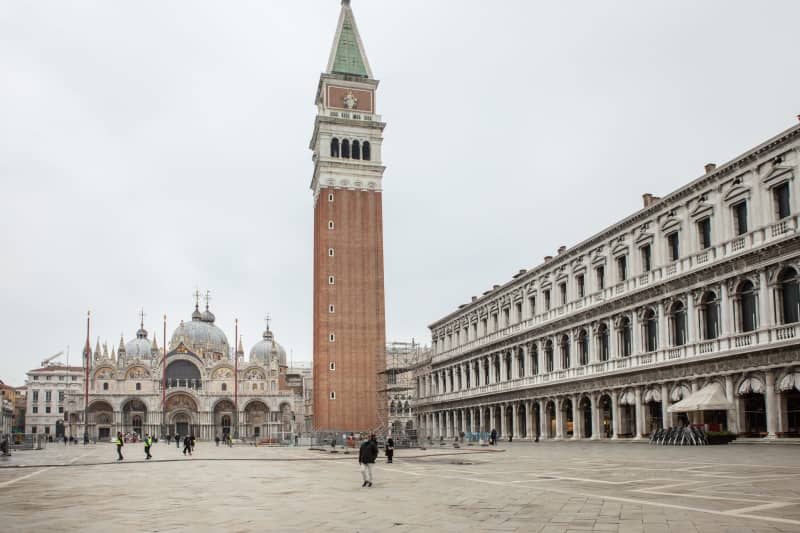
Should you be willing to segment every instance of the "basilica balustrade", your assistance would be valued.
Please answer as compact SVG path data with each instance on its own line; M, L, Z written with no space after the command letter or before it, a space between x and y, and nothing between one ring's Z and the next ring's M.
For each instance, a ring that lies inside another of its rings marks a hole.
M612 301L658 283L670 281L682 275L687 275L706 268L715 263L729 260L734 257L775 242L796 236L800 227L800 213L796 213L788 218L725 241L701 251L641 274L564 304L550 309L493 332L435 354L432 358L432 365L440 364L481 347L495 343L524 332L569 317L572 313L583 312L589 309Z
M202 380L192 379L167 379L166 382L167 389L172 389L176 388L180 389L199 390L203 388L202 384Z
M533 375L507 377L503 371L499 374L490 373L488 379L491 383L474 386L474 382L469 384L463 382L461 387L456 386L457 378L443 379L439 382L451 390L441 393L427 393L426 389L436 387L430 384L421 387L421 397L416 402L421 406L484 396L576 380L610 375L615 373L656 367L694 359L698 360L725 354L732 355L740 351L748 351L756 348L797 342L799 324L790 324L763 328L752 332L734 334L710 340L701 340L687 344L628 356L612 356L609 360L593 362L584 365L558 369ZM444 375L449 376L448 371L444 371Z

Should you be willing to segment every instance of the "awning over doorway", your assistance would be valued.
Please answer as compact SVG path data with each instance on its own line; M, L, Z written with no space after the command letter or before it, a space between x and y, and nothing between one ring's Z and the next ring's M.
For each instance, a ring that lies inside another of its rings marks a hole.
M668 407L668 413L712 410L726 410L732 407L731 403L727 399L722 387L719 383L712 383L689 395L680 401Z

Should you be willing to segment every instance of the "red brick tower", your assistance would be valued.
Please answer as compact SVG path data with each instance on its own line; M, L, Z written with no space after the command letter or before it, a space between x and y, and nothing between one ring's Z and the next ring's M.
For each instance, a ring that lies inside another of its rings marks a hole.
M348 0L344 0L327 69L321 76L316 97L318 111L310 147L313 151L314 170L311 186L314 197L314 425L317 431L366 431L378 429L385 423L381 414L386 405L381 399L380 373L385 369L385 331L382 214L382 178L385 167L381 163L382 133L385 125L375 111L375 93L379 82L373 77Z

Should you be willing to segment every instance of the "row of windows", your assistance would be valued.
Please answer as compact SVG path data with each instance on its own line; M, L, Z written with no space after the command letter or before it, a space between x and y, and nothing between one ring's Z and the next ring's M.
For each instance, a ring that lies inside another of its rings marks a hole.
M32 409L32 413L34 414L38 414L39 410L38 406L33 406ZM45 409L45 413L49 415L52 411L50 406L46 406ZM59 405L58 409L58 413L63 414L64 412L64 407Z
M32 390L32 403L39 403L39 390ZM45 402L50 403L52 400L52 391L45 391ZM58 391L58 401L63 402L65 398L65 391Z
M555 286L558 300L554 303L553 288L546 288L541 291L542 298L541 309L537 308L536 296L531 296L528 300L528 312L531 317L540 312L550 311L554 305L566 305L570 298L568 281L562 281ZM791 215L789 183L785 182L771 189L774 205L775 216L779 221ZM456 342L464 342L487 334L491 331L497 331L500 327L498 312L480 322L481 331L478 330L478 323L472 324L473 332L464 331L457 334ZM748 224L748 201L744 200L731 206L734 230L737 236L744 235L750 230ZM712 229L712 218L708 216L696 221L697 239L700 250L705 250L713 246ZM665 244L666 258L670 263L679 260L682 252L680 230L675 230L665 235ZM651 244L645 244L638 248L640 274L646 274L653 270L653 252ZM629 260L628 255L621 255L614 258L615 278L617 283L626 281L630 275ZM604 290L607 286L607 274L605 264L593 268L594 291ZM519 302L515 304L515 317L511 316L511 308L507 308L502 311L503 327L511 326L512 320L523 321L523 304ZM574 298L584 298L587 294L587 281L584 273L574 275ZM453 339L449 337L446 348L440 345L439 349L450 349Z
M779 275L776 290L776 322L783 324L800 322L800 287L797 270L787 267ZM733 324L737 332L744 333L755 331L759 327L757 297L757 291L750 280L740 282L732 296ZM721 334L720 301L718 294L712 290L707 290L701 297L697 308L698 314L697 332L702 340L714 340ZM671 347L680 347L688 342L687 311L684 302L676 301L667 310L667 341ZM545 373L556 370L556 347L558 351L560 369L572 367L572 342L568 334L557 336L555 344L551 338L543 343ZM495 381L500 381L502 359L507 380L512 374L512 356L491 356L492 366L488 360L469 363L466 368L466 386L470 387L471 374L477 375L478 369L482 367L484 384L489 384L492 369ZM656 311L651 308L645 311L641 327L642 352L652 352L659 349L659 326ZM620 319L616 328L617 353L620 358L633 355L633 326L630 317L625 316ZM601 323L596 330L597 361L609 361L611 354L611 331L606 323ZM576 338L578 362L581 366L589 364L590 336L587 329L580 329ZM530 351L531 376L540 374L538 345L534 343ZM526 369L524 357L517 357L518 375L524 377ZM461 387L461 375L453 370L447 370L452 390L457 375ZM438 374L433 374L434 388L438 391Z
M330 151L331 157L339 158L343 158L368 161L371 160L371 148L368 140L361 143L357 140L342 139L341 141L337 138L332 138L330 146Z
M59 381L65 381L67 377L66 375L59 375L58 378ZM45 378L46 381L51 381L54 376L50 375L46 375ZM39 375L35 375L31 377L35 381L39 381L40 376ZM77 381L77 376L73 375L71 380L73 381Z

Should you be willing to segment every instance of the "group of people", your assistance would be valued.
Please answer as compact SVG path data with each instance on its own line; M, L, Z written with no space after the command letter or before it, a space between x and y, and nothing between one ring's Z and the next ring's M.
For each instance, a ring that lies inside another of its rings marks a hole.
M118 432L114 442L118 456L116 461L121 461L125 458L122 453L122 448L128 440L125 437L122 432ZM145 459L149 461L152 457L151 451L154 440L153 435L146 433L142 443L144 443ZM183 455L189 454L191 456L195 446L196 442L194 435L187 435L183 440L184 447L183 451ZM176 443L176 447L180 448L180 436L176 435L174 438ZM171 440L172 436L168 436L168 444Z
M215 435L215 441L217 446L219 446L220 442L231 447L233 446L233 441L231 436L230 433L224 433L222 439L220 439L219 435Z

